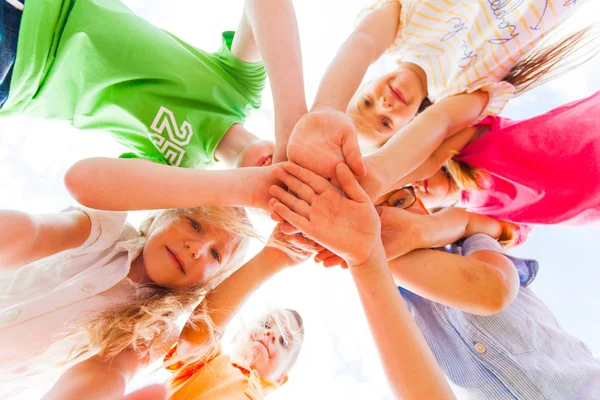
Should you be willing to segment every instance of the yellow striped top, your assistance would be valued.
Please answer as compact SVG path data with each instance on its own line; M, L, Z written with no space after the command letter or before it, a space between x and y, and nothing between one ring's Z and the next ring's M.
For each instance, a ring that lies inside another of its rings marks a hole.
M395 41L389 51L401 61L417 64L426 72L428 85L428 96L432 103L456 94L483 90L489 93L490 99L486 108L475 123L489 115L499 114L513 95L514 87L502 79L517 62L523 56L551 30L567 18L587 0L399 0L402 6L398 33ZM380 0L360 13L359 19L373 10L393 0Z

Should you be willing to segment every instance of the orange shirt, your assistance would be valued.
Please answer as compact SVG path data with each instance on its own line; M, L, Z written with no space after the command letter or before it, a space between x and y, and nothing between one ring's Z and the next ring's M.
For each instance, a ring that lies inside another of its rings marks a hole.
M231 361L229 356L222 354L220 350L209 361L203 360L187 367L181 371L175 380L174 386L184 383L169 399L176 400L212 400L217 399L238 400L260 400L280 386L277 383L265 378L261 378L256 370L251 370ZM166 358L170 358L174 352L175 347ZM173 370L177 369L177 365L167 368Z

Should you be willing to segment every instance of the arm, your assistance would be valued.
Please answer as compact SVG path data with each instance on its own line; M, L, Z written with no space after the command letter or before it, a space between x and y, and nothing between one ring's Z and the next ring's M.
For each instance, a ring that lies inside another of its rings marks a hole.
M70 193L79 203L92 208L110 210L146 210L220 205L225 206L239 206L268 208L268 188L274 182L270 167L251 167L232 170L218 170L208 171L173 167L138 159L91 158L77 162L65 175L65 184Z
M409 312L388 270L384 252L380 251L377 257L368 263L358 268L350 266L352 276L358 291L359 296L388 379L397 398L408 399L455 399L433 355L419 329Z
M48 393L44 396L43 400L78 400L84 398L90 400L99 399L119 399L124 395L127 383L144 364L133 352L124 352L109 360L103 360L98 357L94 357L75 365L64 373Z
M368 157L370 163L383 181L383 192L370 197L376 198L400 184L406 176L427 160L446 138L469 126L480 114L488 102L488 93L478 91L473 93L456 95L445 99L431 106L397 133L381 148Z
M195 323L196 327L187 324L179 337L191 345L202 345L208 342L212 336L210 329L215 329L218 333L229 323L249 297L266 281L278 272L291 265L291 261L283 251L268 246L236 271L206 296L202 303L208 304L208 316L212 323L212 327L203 322ZM198 309L204 309L200 305Z
M263 58L269 79L273 96L275 119L276 146L274 162L285 161L285 150L289 136L298 119L307 112L307 108L305 96L301 52L298 28L293 3L288 0L246 0L243 15L232 45L232 54L243 61L256 62Z
M271 201L274 211L281 217L321 244L342 257L349 266L355 283L387 376L397 398L416 399L447 399L454 398L433 355L402 300L389 272L383 247L379 234L380 226L378 215L366 193L362 190L347 166L340 164L336 169L338 179L342 187L343 193L323 178L310 171L288 163L283 170L276 171L277 177L298 196L293 196L279 187L273 187L271 191L275 198Z
M35 216L18 211L6 210L0 212L0 270L6 268L17 268L65 250L75 248L83 244L90 234L91 224L88 216L83 211L75 211Z
M345 112L349 102L359 87L369 66L377 60L394 41L398 30L399 17L401 8L400 2L394 1L386 4L366 16L355 30L341 46L322 79L311 111L323 109L330 109Z
M501 254L491 251L478 251L467 257L434 250L422 249L413 251L389 262L390 269L397 284L420 296L458 309L462 311L478 315L490 315L500 312L510 305L517 295L519 288L519 278L516 269L510 260Z

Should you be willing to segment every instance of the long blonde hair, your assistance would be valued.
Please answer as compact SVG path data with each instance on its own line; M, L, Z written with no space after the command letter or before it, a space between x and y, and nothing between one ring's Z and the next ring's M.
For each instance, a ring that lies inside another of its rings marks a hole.
M140 225L139 231L143 241L160 224L171 218L188 215L192 216L200 222L208 223L232 233L236 238L236 247L228 264L217 273L195 287L171 289L154 284L146 285L152 291L142 298L135 299L118 308L99 313L86 323L67 333L65 338L74 339L76 344L63 363L81 361L95 354L109 360L125 350L131 350L143 356L152 350L168 350L162 348L174 332L176 319L183 314L190 312L205 297L206 293L230 273L233 267L240 264L250 237L257 236L243 208L233 207L199 207L187 209L174 209L155 212ZM193 320L204 320L204 313L194 313Z

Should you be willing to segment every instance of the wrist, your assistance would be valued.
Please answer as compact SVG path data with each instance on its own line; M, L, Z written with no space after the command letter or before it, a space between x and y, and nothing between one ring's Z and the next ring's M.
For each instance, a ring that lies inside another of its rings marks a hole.
M384 248L381 240L379 239L373 247L368 256L360 261L349 260L348 266L351 271L360 270L365 270L382 267L380 265L387 265L387 260Z

